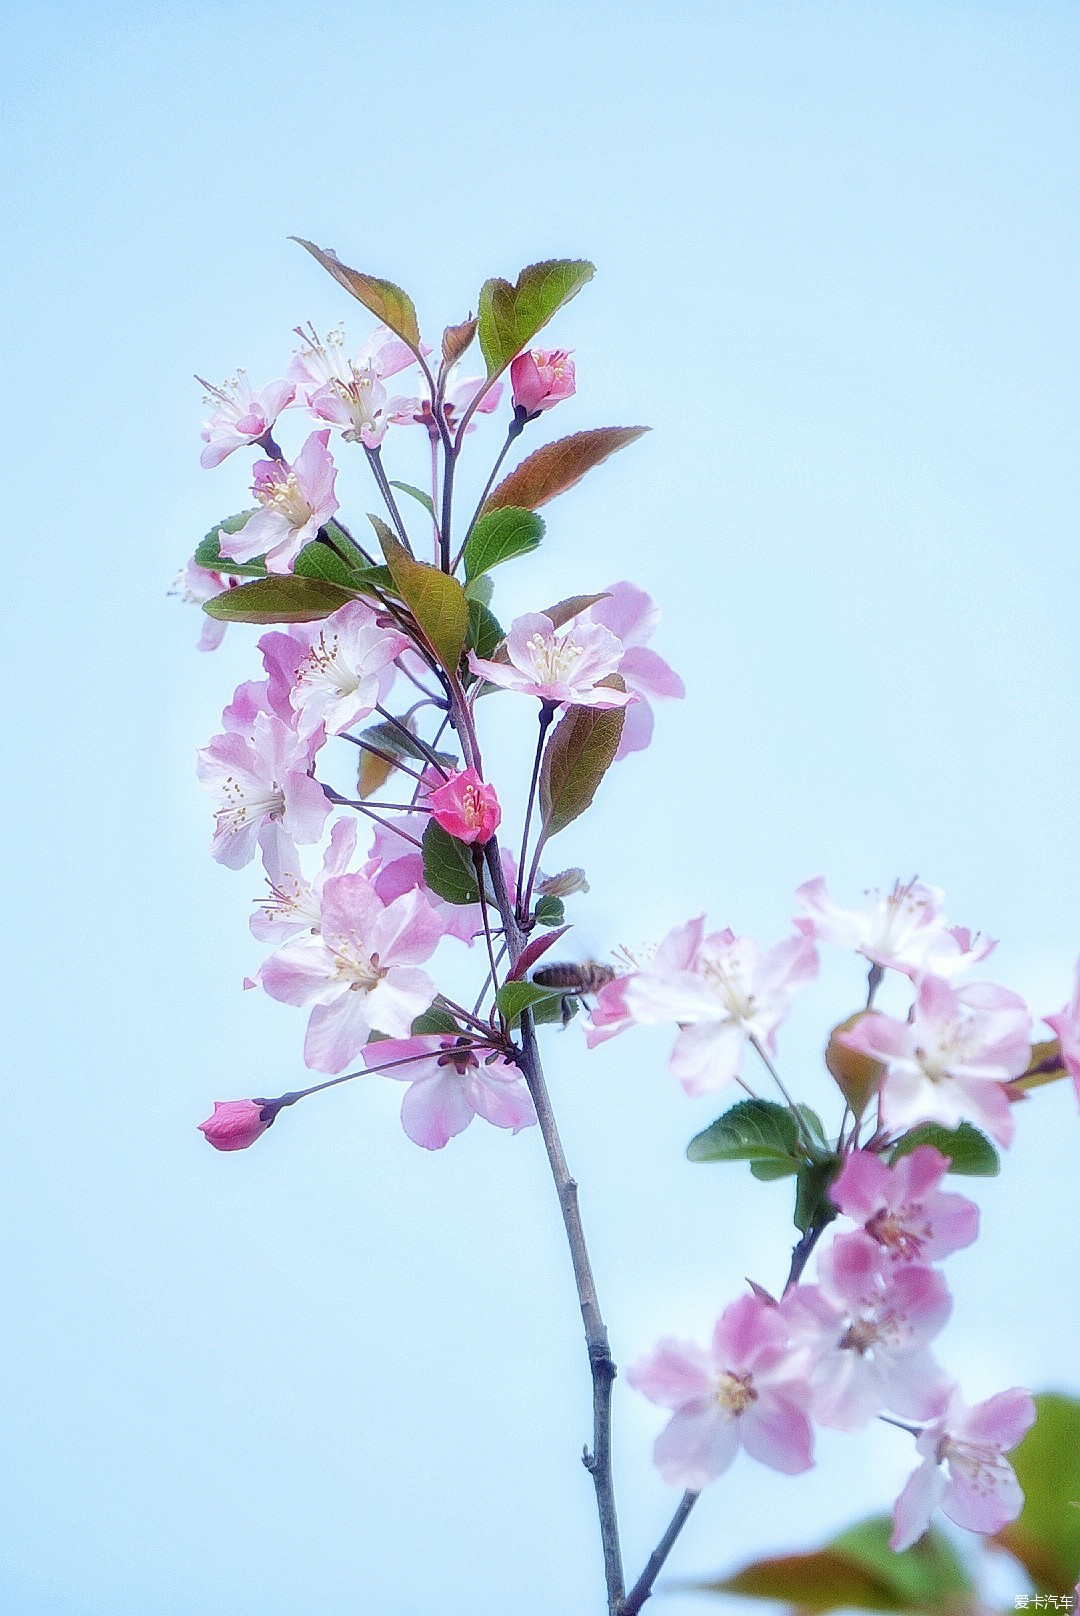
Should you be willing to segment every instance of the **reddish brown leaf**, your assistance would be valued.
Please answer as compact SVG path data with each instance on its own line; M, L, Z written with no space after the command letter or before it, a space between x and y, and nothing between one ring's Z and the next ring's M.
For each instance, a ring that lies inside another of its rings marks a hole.
M485 512L508 505L535 509L576 484L586 473L618 450L641 437L650 428L639 426L624 428L600 428L581 432L542 447L529 456L494 489L485 502Z

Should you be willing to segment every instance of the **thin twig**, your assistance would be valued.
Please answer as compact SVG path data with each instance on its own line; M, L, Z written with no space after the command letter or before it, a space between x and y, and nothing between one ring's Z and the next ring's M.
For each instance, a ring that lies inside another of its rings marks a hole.
M685 1524L700 1494L688 1490L683 1496L667 1529L649 1558L644 1570L626 1597L617 1608L617 1616L636 1616L645 1602L651 1595L656 1579Z

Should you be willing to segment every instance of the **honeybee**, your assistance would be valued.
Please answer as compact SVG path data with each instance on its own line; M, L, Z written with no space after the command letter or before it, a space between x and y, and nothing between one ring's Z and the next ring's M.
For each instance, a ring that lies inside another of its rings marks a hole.
M594 995L616 978L617 973L614 968L592 960L576 962L557 962L534 971L532 980L541 986L566 990L566 994Z

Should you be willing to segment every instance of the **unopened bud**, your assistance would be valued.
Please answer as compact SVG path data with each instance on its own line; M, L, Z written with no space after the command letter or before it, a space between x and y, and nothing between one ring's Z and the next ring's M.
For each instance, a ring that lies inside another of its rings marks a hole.
M839 1035L852 1031L869 1011L859 1011L838 1024L831 1032L825 1053L825 1063L856 1117L860 1117L877 1089L886 1064L862 1052L852 1049L840 1040Z
M199 1126L208 1142L220 1151L233 1151L249 1148L271 1124L277 1112L265 1103L250 1099L215 1103L213 1115Z
M541 877L535 888L539 895L563 898L578 893L587 893L590 889L583 869L579 867L571 867L555 875Z

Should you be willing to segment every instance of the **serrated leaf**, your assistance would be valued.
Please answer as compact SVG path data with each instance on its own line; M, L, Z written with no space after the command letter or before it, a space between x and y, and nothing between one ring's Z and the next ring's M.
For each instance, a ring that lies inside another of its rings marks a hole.
M534 982L514 980L505 982L496 995L496 1003L509 1024L513 1026L517 1024L524 1009L536 1006L545 1001L560 1001L564 997L562 990L547 988Z
M1059 1593L1073 1588L1080 1576L1080 1401L1054 1392L1036 1395L1037 1422L1008 1456L1026 1496L1021 1516L990 1539L1002 1545L1026 1567L1039 1593Z
M481 289L478 308L478 334L490 381L499 375L563 305L569 301L594 275L594 265L585 261L551 260L528 266L521 271L514 286L502 278L488 279Z
M584 813L591 804L600 783L615 758L622 732L624 708L602 709L572 706L556 725L547 744L540 769L538 797L542 820L541 845Z
M424 507L433 520L435 515L434 505L430 494L406 482L390 479L390 486L409 495Z
M793 1221L801 1233L806 1233L813 1223L823 1228L837 1217L837 1210L828 1198L828 1189L842 1166L841 1157L831 1154L825 1160L805 1162L799 1167Z
M445 365L449 368L458 362L471 345L475 337L477 328L477 320L471 316L459 324L446 327L443 332L441 349Z
M494 581L489 575L485 574L466 583L465 590L467 597L471 600L478 600L486 605L490 605L494 590Z
M796 1170L803 1158L793 1117L785 1105L759 1099L747 1099L737 1103L706 1129L692 1139L687 1149L688 1159L695 1162L760 1161L785 1162L790 1164L790 1171Z
M373 565L353 569L350 574L350 587L360 593L366 594L377 600L386 595L396 596L396 588L391 572L387 566Z
M473 528L464 549L465 578L470 581L497 565L518 555L529 553L537 548L545 531L544 520L530 510L508 507L481 515Z
M459 581L435 567L415 560L383 524L379 537L396 592L408 607L429 646L449 673L456 676L468 628L469 604Z
M534 510L576 485L589 470L605 461L612 454L643 436L651 428L638 426L622 428L599 428L580 432L540 447L519 464L488 496L483 507L485 513L501 508L517 506Z
M425 829L422 842L425 885L438 896L453 904L463 905L479 903L479 891L471 847L452 837L432 818Z
M215 619L262 624L316 621L326 617L353 598L353 593L327 581L289 574L268 576L227 591L204 603L203 610Z
M341 261L333 250L321 248L302 238L292 237L301 245L332 275L334 279L362 303L382 323L403 340L414 353L420 355L420 335L415 306L407 294L394 283L352 269Z
M495 649L504 639L504 630L494 615L484 603L476 599L470 599L468 603L469 625L466 643L481 658L490 659Z
M461 1030L454 1016L448 1011L435 1005L415 1017L411 1025L411 1032L413 1036L440 1034L456 1034Z
M1000 1170L1000 1162L996 1149L988 1138L968 1122L962 1122L957 1129L951 1130L935 1123L923 1123L906 1134L895 1144L889 1159L890 1166L922 1144L931 1145L951 1160L949 1171L964 1176L996 1176Z
M554 896L546 895L539 898L535 905L533 913L536 923L548 927L556 927L563 924L565 913L563 899Z
M349 567L336 550L328 544L317 539L303 548L296 557L293 569L294 575L326 580L353 589L357 569Z
M212 528L199 543L194 555L195 564L208 570L235 576L261 577L266 575L265 557L256 557L244 562L236 561L220 552L219 533L233 534L241 530L251 516L255 514L256 507L229 517Z

